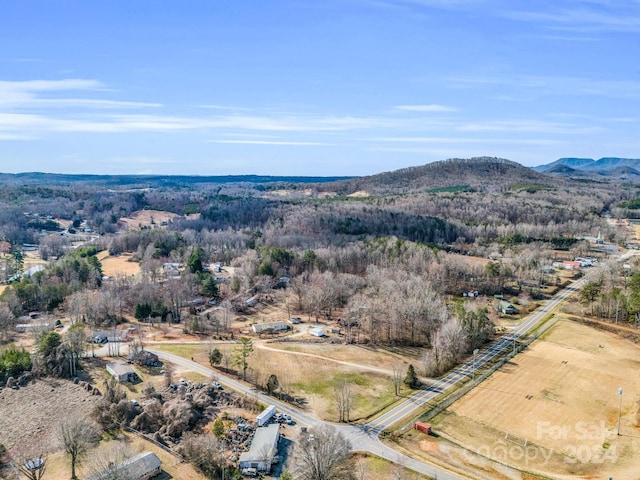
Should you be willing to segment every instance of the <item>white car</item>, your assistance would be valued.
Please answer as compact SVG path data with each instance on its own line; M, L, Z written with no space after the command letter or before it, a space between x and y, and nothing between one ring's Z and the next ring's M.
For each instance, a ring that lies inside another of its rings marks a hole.
M219 382L215 381L213 382L212 383L213 387L217 389L221 389L223 388L221 384Z
M187 384L187 383L184 378L180 378L179 381L180 385L186 386Z

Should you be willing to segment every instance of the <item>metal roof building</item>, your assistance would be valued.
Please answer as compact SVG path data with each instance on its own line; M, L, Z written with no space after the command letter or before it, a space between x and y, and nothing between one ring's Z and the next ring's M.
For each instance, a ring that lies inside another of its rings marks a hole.
M271 425L257 428L249 450L241 454L239 461L239 466L241 469L248 468L255 468L260 471L269 472L271 468L271 462L277 451L278 440L280 436L279 431L279 424L269 424Z
M162 463L155 453L146 451L126 460L121 463L111 467L104 471L90 477L89 480L109 480L113 478L120 478L130 480L147 480L161 473L161 467Z
M135 370L129 365L125 363L121 362L113 362L106 365L107 372L117 379L120 382L128 382L135 381L137 376Z

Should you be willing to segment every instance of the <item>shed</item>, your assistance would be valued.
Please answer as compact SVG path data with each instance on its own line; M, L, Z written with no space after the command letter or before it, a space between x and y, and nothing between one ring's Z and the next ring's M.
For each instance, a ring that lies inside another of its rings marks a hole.
M258 427L255 432L249 451L242 453L239 460L239 469L254 468L263 472L269 472L271 469L272 458L276 455L278 442L280 436L278 424L272 424L262 427Z
M131 366L125 363L121 362L114 362L107 364L106 369L109 374L110 374L120 382L131 382L135 381L137 377L136 373Z
M154 452L145 451L116 465L111 465L104 471L90 477L89 480L109 480L113 478L125 478L128 480L147 480L160 474L162 463Z
M422 422L415 422L414 425L414 429L426 434L430 434L432 433L431 426L430 424Z
M314 336L319 337L324 337L326 334L325 330L323 328L317 327L309 330L309 333Z

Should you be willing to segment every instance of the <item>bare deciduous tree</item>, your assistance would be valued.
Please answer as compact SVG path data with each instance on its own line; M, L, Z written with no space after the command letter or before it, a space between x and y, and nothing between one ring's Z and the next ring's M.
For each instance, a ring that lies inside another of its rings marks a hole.
M92 454L89 467L95 476L99 475L101 480L128 480L128 472L122 467L122 463L132 456L129 452L123 445L117 445Z
M351 445L345 437L330 426L326 426L313 430L313 435L306 435L298 442L295 452L295 462L300 480L332 480L337 479L344 480L353 478L353 470L348 462L351 449Z
M351 388L352 382L345 380L341 380L334 391L334 397L336 401L336 405L338 412L339 422L350 422L350 413L354 400L353 394Z
M398 396L400 395L400 390L402 386L403 382L403 377L405 369L403 363L395 363L392 368L393 376L392 378L394 387L395 395Z
M79 417L70 417L63 420L59 425L57 435L60 443L64 451L69 457L71 465L71 476L72 480L77 480L76 467L79 466L90 448L99 441L99 433L96 426L83 418Z
M70 375L75 376L77 372L77 360L84 351L87 338L86 332L83 324L74 324L69 329L65 335L64 339L64 343L71 353Z

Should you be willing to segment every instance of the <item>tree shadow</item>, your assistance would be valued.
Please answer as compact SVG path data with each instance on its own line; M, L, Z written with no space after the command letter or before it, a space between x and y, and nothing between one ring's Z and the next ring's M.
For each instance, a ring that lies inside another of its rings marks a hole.
M278 455L280 460L277 464L273 466L270 476L273 477L279 478L285 470L291 470L290 465L294 448L294 442L285 436L286 432L281 435L280 440L278 447Z

